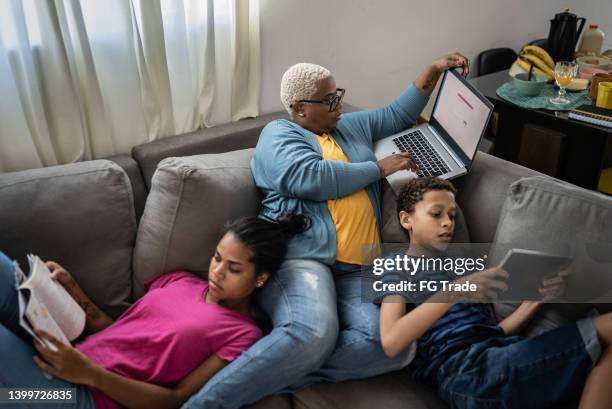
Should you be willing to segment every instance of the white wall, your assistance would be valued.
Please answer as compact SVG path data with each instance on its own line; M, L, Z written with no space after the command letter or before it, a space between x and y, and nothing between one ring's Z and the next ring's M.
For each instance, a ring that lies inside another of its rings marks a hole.
M347 88L346 101L363 108L372 108L385 105L410 83L424 66L440 55L459 50L473 61L481 50L496 47L509 47L516 50L532 39L547 37L551 18L569 5L578 16L587 18L587 22L599 23L603 31L608 34L604 48L612 48L612 0L516 0L512 1L492 0L439 0L435 1L381 0L260 0L262 75L261 114L283 109L278 96L281 76L290 65L299 62L315 62L328 68L333 72L339 87Z

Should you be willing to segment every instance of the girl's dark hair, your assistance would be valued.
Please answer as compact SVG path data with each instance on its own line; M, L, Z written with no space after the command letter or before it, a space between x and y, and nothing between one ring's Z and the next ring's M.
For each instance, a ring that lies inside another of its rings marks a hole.
M288 246L288 242L293 236L303 232L310 227L310 220L305 214L286 213L275 222L268 221L264 219L256 217L249 217L237 219L226 226L226 233L230 232L237 236L253 253L250 261L254 263L255 267L255 273L267 272L272 273L276 272L284 260Z

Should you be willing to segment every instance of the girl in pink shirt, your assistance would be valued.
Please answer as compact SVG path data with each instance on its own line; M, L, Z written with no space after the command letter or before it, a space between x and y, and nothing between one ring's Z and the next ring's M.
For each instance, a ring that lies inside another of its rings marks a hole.
M0 387L42 387L30 381L41 377L41 370L57 378L61 385L52 384L45 387L77 387L77 408L178 408L217 372L257 341L263 335L250 316L253 292L264 284L282 263L286 252L288 238L308 228L306 216L291 214L274 223L257 218L239 219L228 226L226 233L219 242L209 266L208 281L184 271L167 273L146 283L147 293L115 321L99 309L83 291L68 272L55 262L47 262L53 278L60 282L87 313L86 330L88 337L72 346L65 345L46 332L36 330L37 334L56 348L50 348L34 340L34 347L40 355L32 357L32 353L14 353L32 347L10 331L16 325L9 319L15 312L0 311L0 343L12 346L0 349L0 362L14 362L13 371L27 376L15 376L13 382L0 376ZM22 363L24 356L30 359Z

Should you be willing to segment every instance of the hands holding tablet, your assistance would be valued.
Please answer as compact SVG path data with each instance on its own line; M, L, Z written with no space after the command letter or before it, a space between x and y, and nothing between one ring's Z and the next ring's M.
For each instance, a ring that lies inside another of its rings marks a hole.
M503 294L503 299L507 301L524 301L528 300L549 302L561 296L565 287L565 279L569 274L572 258L555 254L532 250L518 249L510 249L499 265L509 273L508 284L508 291Z
M538 291L543 297L541 301L545 303L548 302L553 301L562 296L565 291L566 285L566 277L572 274L571 266L561 271L551 278L545 279L542 282L542 287Z
M566 286L567 277L572 274L572 258L536 251L520 249L511 249L502 260L499 266L494 267L462 277L452 282L457 285L449 290L449 294L452 300L461 301L491 302L496 300L501 301L523 301L552 302L563 296ZM473 286L472 288L464 286L467 284Z

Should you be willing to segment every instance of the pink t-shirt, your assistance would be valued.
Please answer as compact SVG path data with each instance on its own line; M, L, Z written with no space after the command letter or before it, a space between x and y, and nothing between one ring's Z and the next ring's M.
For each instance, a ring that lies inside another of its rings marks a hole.
M232 361L259 339L263 335L251 318L241 313L218 305L205 303L205 293L208 288L208 282L190 273L184 272L175 272L165 274L147 283L149 291L120 316L112 325L97 333L91 335L74 346L98 365L112 372L137 380L168 386L175 384L185 377L213 354L227 361ZM120 408L118 404L94 388L90 388L97 409Z

